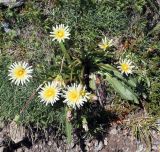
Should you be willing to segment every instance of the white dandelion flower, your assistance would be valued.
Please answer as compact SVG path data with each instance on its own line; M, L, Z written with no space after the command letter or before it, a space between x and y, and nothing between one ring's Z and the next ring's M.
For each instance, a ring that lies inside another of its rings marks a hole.
M41 98L41 102L45 103L47 106L50 102L52 106L58 99L59 101L60 93L60 88L56 85L58 84L53 82L49 82L46 84L45 85L41 90L39 93L39 97Z
M133 69L135 66L131 64L133 63L129 60L122 60L119 62L120 66L118 66L118 69L121 71L122 75L124 72L128 77L128 74L132 74L133 73Z
M69 37L70 35L68 26L64 26L64 24L59 24L61 25L56 25L56 27L53 27L53 32L50 32L50 37L53 37L52 41L57 40L60 44L60 42L64 42L65 39L69 39Z
M16 62L12 64L9 68L9 75L8 75L10 78L11 82L15 83L16 85L20 85L20 84L22 85L26 83L28 81L29 83L29 79L33 76L31 75L33 71L32 66L29 66L28 63L24 62Z
M83 106L84 102L88 102L87 101L89 98L90 93L89 93L85 90L85 86L84 88L81 84L78 85L74 83L73 85L67 87L67 91L64 91L64 96L65 98L64 103L67 103L68 106L76 109L76 107L81 108L79 107Z
M101 40L103 41L99 44L99 47L105 51L105 50L113 45L113 40L112 39L110 40L107 39L107 37L103 37L105 38Z

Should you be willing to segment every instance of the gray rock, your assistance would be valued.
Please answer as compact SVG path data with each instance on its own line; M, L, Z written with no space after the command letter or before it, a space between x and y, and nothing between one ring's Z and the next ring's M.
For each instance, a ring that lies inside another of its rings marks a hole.
M35 145L34 148L37 149L40 147L37 145Z
M157 145L153 145L152 147L152 151L158 151L159 149Z
M60 147L58 149L57 147L57 152L63 152Z
M152 144L156 145L160 145L160 141L158 140L152 142L154 143Z
M50 141L48 141L48 145L51 146L52 144L52 142Z
M4 122L0 122L0 130L4 128L5 126ZM1 49L0 52L1 54Z
M95 152L99 152L101 149L102 151L102 149L104 145L102 141L98 141L100 142L96 141L95 144Z
M13 121L9 126L9 135L12 140L16 143L17 143L23 140L25 136L25 128L23 126L19 126L16 124L17 123Z
M114 127L110 132L110 134L115 135L117 134L117 131Z
M108 144L108 140L107 136L104 140L104 145L107 146Z
M0 147L3 146L4 139L2 138L4 137L0 137Z
M19 34L20 36L20 29L15 30L10 28L10 24L8 22L4 21L2 22L1 22L0 26L3 28L4 32L9 34L12 38L17 37Z
M13 8L18 7L24 4L24 0L0 0L0 4L6 6L10 8Z
M20 148L15 151L17 152L23 152L23 148Z
M124 147L123 150L125 152L130 152L130 149L128 147Z
M136 152L145 152L146 149L143 144L139 144L137 148Z
M2 22L1 25L6 33L8 33L12 30L9 28L9 23L5 22Z
M157 119L156 123L159 127L160 125L160 119Z
M0 152L3 152L5 147L0 147Z

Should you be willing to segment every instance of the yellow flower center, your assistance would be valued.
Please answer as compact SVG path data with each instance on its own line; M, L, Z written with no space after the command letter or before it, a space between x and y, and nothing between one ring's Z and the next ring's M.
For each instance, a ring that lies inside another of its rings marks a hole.
M104 48L108 48L110 46L108 44L104 44L103 47Z
M20 67L17 69L16 68L15 74L17 78L21 78L21 77L25 76L26 72L24 68Z
M129 65L125 63L121 64L121 67L124 72L127 72L129 69Z
M48 88L44 93L45 98L48 98L55 97L56 93L56 90L53 88Z
M102 43L104 44L101 44L100 48L101 46L101 49L105 49L109 47L110 46L106 43Z
M77 102L78 98L79 100L80 95L78 91L74 90L72 91L70 91L68 95L69 100L72 102Z
M56 37L63 38L65 33L64 32L63 30L59 30L56 35L58 36Z

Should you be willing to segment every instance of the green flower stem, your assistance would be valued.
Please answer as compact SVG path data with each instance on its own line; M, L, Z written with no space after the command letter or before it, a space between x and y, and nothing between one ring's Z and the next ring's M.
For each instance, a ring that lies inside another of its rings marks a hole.
M39 85L37 89L34 91L33 92L29 98L25 103L25 104L20 111L20 114L22 114L28 107L30 103L36 94L39 90L40 88L41 90L41 87L47 82L45 81L40 85Z
M71 63L71 59L69 54L66 49L62 41L61 43L59 43L62 51L64 55L67 59L68 63Z
M60 75L62 72L62 71L64 63L65 55L64 55L61 62Z
M69 109L66 105L65 109L65 113L66 121L65 127L67 139L67 143L70 144L72 141L72 132L73 128L72 127L72 123L68 120L67 116L68 118L67 113Z
M82 66L82 68L80 76L80 83L83 83L84 77L84 68L86 67Z

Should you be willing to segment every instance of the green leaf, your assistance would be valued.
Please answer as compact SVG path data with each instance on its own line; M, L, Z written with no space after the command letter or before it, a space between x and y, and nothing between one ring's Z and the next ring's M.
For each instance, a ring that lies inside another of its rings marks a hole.
M136 87L137 85L136 81L137 83L136 79L132 78L128 78L130 79L126 80L128 85L129 84L131 87Z
M70 122L66 121L66 130L67 140L68 144L70 144L72 140L72 124Z
M112 75L116 77L128 85L132 87L136 87L137 83L136 85L136 80L131 77L127 78L129 79L124 78L120 72L112 66L107 64L101 64L101 66L100 64L101 68L109 72L112 72Z
M63 53L67 59L68 63L72 62L71 61L71 60L70 56L65 47L62 41L61 43L59 43L61 49Z
M89 86L92 90L96 90L96 84L94 79L91 79L89 82Z
M160 31L160 23L159 23L147 34L158 34Z
M117 92L121 95L122 98L128 100L133 101L138 104L139 104L139 102L137 96L131 89L132 88L130 88L121 81L120 81L114 77L113 77L108 73L106 73L106 79L111 85L115 90Z
M16 115L15 116L15 117L13 121L18 122L20 118L20 115L18 114Z
M152 86L151 85L149 78L146 76L146 79L148 87Z

